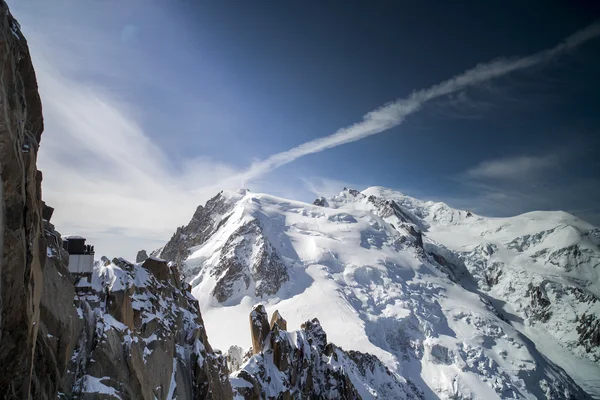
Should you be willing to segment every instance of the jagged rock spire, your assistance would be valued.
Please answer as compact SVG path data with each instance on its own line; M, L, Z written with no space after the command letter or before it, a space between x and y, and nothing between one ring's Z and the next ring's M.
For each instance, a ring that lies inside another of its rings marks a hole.
M270 328L273 329L276 323L278 325L281 330L287 331L287 322L281 315L277 309L272 315L270 324Z
M253 354L259 354L263 349L264 343L270 331L270 328L268 320L268 315L263 305L258 305L253 308L250 314L250 325L252 341Z
M143 250L138 251L136 258L136 263L144 262L147 258L148 260L148 255L146 251L146 250L141 249Z

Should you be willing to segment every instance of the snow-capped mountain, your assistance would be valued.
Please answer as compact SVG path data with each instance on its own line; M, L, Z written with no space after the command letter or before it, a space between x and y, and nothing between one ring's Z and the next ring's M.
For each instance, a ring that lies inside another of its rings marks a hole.
M374 187L361 192L349 189L330 199L318 198L313 205L245 191L222 192L198 209L189 225L179 228L167 245L154 253L163 258L179 261L202 311L212 345L225 350L234 344L245 349L251 347L247 316L256 304L262 304L271 312L277 309L285 316L291 332L316 316L331 342L345 349L373 354L392 372L413 383L425 398L587 398L580 386L593 395L600 395L598 355L598 286L597 266L600 258L598 229L566 213L537 212L510 218L485 218L463 210L455 210L442 203L420 201L387 189ZM253 356L240 369L244 370L258 361Z

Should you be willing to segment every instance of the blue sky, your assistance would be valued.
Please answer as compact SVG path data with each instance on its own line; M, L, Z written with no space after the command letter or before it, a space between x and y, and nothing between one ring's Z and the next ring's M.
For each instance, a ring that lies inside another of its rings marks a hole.
M190 1L13 0L8 2L28 39L37 71L46 124L38 162L44 173L44 198L57 209L53 221L61 232L84 234L102 254L132 258L138 248L156 249L182 224L187 223L195 208L222 189L243 187L306 201L320 195L332 195L348 185L360 189L373 185L388 186L419 198L437 200L486 215L507 216L538 209L567 211L600 225L600 112L600 82L597 65L600 60L600 8L591 1L552 2L460 2L362 3L358 2Z

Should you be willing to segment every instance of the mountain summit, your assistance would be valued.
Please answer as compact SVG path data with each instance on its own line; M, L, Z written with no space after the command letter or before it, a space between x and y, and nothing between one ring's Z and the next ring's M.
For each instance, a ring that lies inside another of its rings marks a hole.
M599 324L600 309L598 279L600 229L563 212L533 212L509 218L487 218L437 202L421 201L380 186L364 190L344 189L339 195L309 204L243 190L221 192L197 210L189 224L178 229L166 246L153 254L181 262L183 273L200 305L213 345L224 350L233 345L248 349L251 345L246 317L259 303L271 312L276 309L285 316L291 331L307 321L317 317L329 340L347 350L355 350L375 355L389 370L415 384L425 398L586 398L579 386L595 396L600 395Z

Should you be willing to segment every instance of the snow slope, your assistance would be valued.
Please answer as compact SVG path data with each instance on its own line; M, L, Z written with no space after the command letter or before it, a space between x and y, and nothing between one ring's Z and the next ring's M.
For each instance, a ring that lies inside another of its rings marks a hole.
M529 337L546 356L563 368L583 387L595 397L600 399L600 267L600 229L564 212L532 212L509 218L489 218L472 214L467 218L467 211L454 210L443 203L424 202L382 187L372 187L362 193L392 200L407 210L419 216L425 227L425 247L439 251L449 251L456 257L455 263L467 268L479 289L492 300L499 311L510 320L512 325Z
M511 281L495 271L505 267L494 264L496 254L528 252L520 258L535 254L541 278L552 272L565 285L579 280L579 288L587 294L596 270L590 263L582 264L577 254L584 253L594 260L593 238L585 242L585 235L592 227L575 220L581 235L546 235L554 246L542 254L539 239L524 239L530 246L511 249L507 244L542 227L549 229L555 223L545 221L556 217L542 213L514 220L487 219L450 208L441 203L422 202L383 188L370 188L361 193L348 189L331 199L319 199L318 206L245 191L222 193L212 200L225 212L206 217L210 233L185 250L183 269L193 287L192 293L199 301L211 343L224 350L233 345L251 347L247 316L254 305L262 302L270 313L277 308L286 318L291 331L307 320L318 318L330 341L347 350L357 350L375 355L392 371L415 383L427 398L587 398L570 377L536 349L537 343L524 336L528 320L548 324L571 310L553 305L551 316L543 322L548 311L543 300L557 293L554 286L545 285L511 258L502 258L514 273L526 274L513 293L502 297ZM564 339L574 331L568 325L553 339L574 357L587 356L591 366L597 365L582 346ZM554 249L583 236L580 252L555 254ZM184 227L186 237L174 237L167 246L184 247L191 232ZM483 245L488 239L502 251L492 253ZM569 260L570 270L551 264ZM596 319L599 311L592 307L586 311ZM538 309L524 304L536 298ZM532 279L532 290L525 290L526 279ZM561 214L569 227L569 216Z

